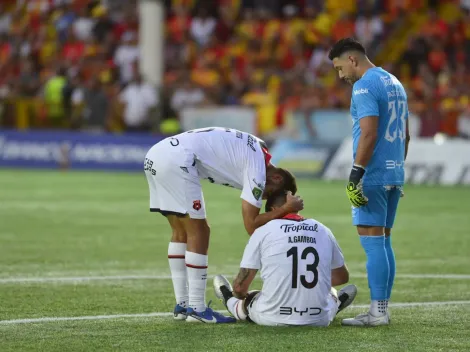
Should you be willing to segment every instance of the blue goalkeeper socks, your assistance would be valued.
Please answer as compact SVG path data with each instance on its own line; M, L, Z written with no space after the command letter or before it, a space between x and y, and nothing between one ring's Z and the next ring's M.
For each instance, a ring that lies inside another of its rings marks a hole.
M388 290L387 290L389 279L389 264L385 247L385 236L359 236L360 238L361 244L365 251L367 259L366 267L371 300L375 301L380 300L387 300L388 296Z
M395 257L393 249L391 245L391 236L387 236L389 237L385 237L385 249L386 249L389 266L389 277L387 291L387 299L389 300L391 296L391 293L393 286L396 270Z

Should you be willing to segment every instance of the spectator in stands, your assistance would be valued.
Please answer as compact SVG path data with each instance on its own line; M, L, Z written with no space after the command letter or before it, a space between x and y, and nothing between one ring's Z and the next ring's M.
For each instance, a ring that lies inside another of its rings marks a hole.
M357 37L370 53L371 49L378 45L384 30L383 20L377 15L373 15L372 11L368 10L365 14L358 17L355 24L355 33Z
M23 97L32 97L36 96L40 86L40 79L36 69L33 64L32 60L26 59L21 62L20 73L18 78L15 82L17 85L17 94Z
M59 40L62 42L66 40L69 29L73 24L76 18L76 14L71 7L69 3L65 2L56 10L56 18L55 25Z
M93 29L93 33L95 37L98 42L103 42L112 30L114 25L111 19L107 15L107 11L105 7L101 5L96 5L92 10L92 15L96 20Z
M123 105L123 121L126 131L139 132L147 131L151 128L150 113L152 108L156 107L158 100L157 93L154 87L150 84L145 82L140 74L136 74L135 77L120 94L120 101Z
M78 17L73 24L73 30L75 35L79 40L83 41L87 41L92 38L93 34L93 28L96 22L89 16L87 7L82 7Z
M64 89L67 83L67 71L63 66L57 70L56 74L47 81L44 88L44 96L47 112L47 126L52 127L60 127L62 128L67 127L67 124L64 107Z
M0 3L0 34L7 34L10 30L11 25L12 21L12 15L10 12L6 11L6 7L4 4Z
M200 105L205 102L205 95L203 90L195 85L191 80L189 74L183 76L180 82L180 86L174 92L171 98L171 107L175 112L180 113L185 108L192 107L196 107Z
M120 79L121 83L125 83L129 82L132 78L134 74L134 67L140 55L139 47L138 46L136 33L132 32L127 32L123 34L121 40L121 44L117 48L114 58L114 64L119 67L120 73Z
M197 16L193 18L191 23L190 30L191 35L198 45L203 46L207 45L215 29L217 24L215 19L209 16L207 9L203 7L200 7Z
M409 65L410 73L413 78L418 74L418 70L420 63L425 62L428 56L429 48L427 41L420 37L409 37L408 42L407 48L402 56L401 61Z
M83 130L90 132L103 132L109 129L111 121L110 120L110 101L103 88L101 81L97 78L93 78L86 88L75 90L72 96L72 101L79 117L78 124Z

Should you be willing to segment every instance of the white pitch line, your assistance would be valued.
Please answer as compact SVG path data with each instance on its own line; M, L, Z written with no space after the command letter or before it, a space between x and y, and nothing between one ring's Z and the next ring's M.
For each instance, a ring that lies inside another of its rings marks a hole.
M69 282L74 283L92 281L115 281L138 280L164 280L171 279L171 275L114 275L110 276L90 276L68 277L22 277L0 278L0 284L19 283L45 283L49 282L54 283Z
M0 320L0 325L17 324L40 323L54 322L67 321L95 320L117 319L124 318L136 318L159 317L164 317L174 315L170 312L156 312L154 313L130 314L104 315L90 316L64 317L48 317L38 318L24 319L4 320Z
M465 280L469 280L470 278L470 274L398 274L397 273L396 278L411 279L446 279ZM357 278L365 278L368 276L365 274L350 274L350 277Z
M0 320L0 325L28 324L37 323L62 322L63 321L83 321L102 320L117 319L163 317L173 316L173 312L155 312L153 313L127 314L105 315L87 316L65 317L48 317L24 319ZM390 303L389 307L398 308L418 307L427 306L461 305L465 305L470 304L470 301L445 301L423 302ZM356 309L360 309L369 308L369 305L353 305L349 308ZM225 311L217 311L223 313L228 313Z
M122 275L100 276L89 276L67 277L18 277L0 278L0 284L12 284L19 283L17 284L38 283L78 283L92 281L117 281L140 280L166 280L171 279L171 275ZM470 274L399 274L395 277L398 279L440 279L463 280L470 280ZM351 274L350 277L355 278L367 278L366 274ZM210 278L214 276L209 276Z

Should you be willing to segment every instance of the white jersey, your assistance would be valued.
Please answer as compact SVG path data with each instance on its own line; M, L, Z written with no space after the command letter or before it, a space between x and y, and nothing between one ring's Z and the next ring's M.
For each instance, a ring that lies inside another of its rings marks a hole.
M266 181L266 173L265 148L264 142L258 138L247 133L231 129L216 127L198 129L182 133L171 138L183 145L185 149L194 154L197 169L200 178L207 179L212 183L220 184L242 190L241 198L258 208L262 208L262 196Z
M306 219L296 216L295 218L274 220L259 228L252 235L245 249L241 264L241 268L261 269L261 278L263 282L263 286L257 302L257 312L262 315L264 320L274 323L293 325L312 325L324 321L328 321L328 311L330 307L328 299L331 288L331 270L344 266L344 258L340 248L332 232L324 225L313 219Z

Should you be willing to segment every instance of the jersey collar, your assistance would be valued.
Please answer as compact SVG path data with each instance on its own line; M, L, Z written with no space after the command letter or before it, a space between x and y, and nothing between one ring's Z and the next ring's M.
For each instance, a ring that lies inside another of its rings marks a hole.
M292 214L288 214L281 219L284 219L298 221L303 221L306 219L304 218L298 214L290 213Z
M272 158L272 156L269 152L268 149L262 147L262 150L265 157L265 163L267 167L269 165Z

